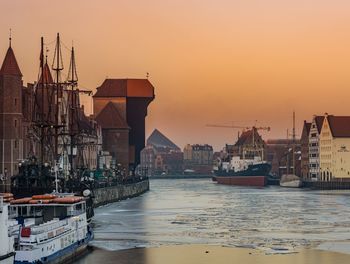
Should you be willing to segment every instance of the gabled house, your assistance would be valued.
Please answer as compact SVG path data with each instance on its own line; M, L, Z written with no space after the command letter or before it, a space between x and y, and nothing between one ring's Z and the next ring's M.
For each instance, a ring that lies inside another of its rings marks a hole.
M311 124L309 135L309 179L312 180L320 180L319 170L320 170L319 148L319 137L321 130L324 118L324 116L314 116L312 121Z
M304 123L300 141L301 145L301 175L300 175L303 180L310 180L309 169L309 136L311 125L311 123L304 121Z
M320 177L322 181L350 181L350 116L336 116L325 114L325 115L320 135Z

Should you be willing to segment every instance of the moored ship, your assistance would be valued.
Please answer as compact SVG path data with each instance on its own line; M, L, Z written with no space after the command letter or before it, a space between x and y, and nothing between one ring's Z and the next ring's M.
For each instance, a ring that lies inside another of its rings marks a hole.
M267 181L267 177L271 169L271 165L265 161L262 161L258 156L253 159L242 159L237 156L232 158L230 162L221 162L218 167L214 169L215 176L215 180L220 184L236 185L243 186L253 186L262 187L266 185Z
M68 195L38 195L28 198L23 198L11 201L10 210L10 214L15 216L17 221L22 226L14 232L18 239L15 243L15 263L62 263L75 258L84 252L88 243L93 237L93 233L87 222L86 207L85 198Z
M281 187L296 188L300 188L302 185L302 180L297 176L293 174L285 174L284 176L283 174L280 180L280 185Z
M269 131L270 127L252 127L241 134L238 138L237 142L233 145L226 145L225 152L226 156L219 159L214 169L215 177L212 179L219 184L262 187L267 184L267 177L271 170L271 166L268 162L264 161L265 144L261 136L259 135L258 130L265 130Z

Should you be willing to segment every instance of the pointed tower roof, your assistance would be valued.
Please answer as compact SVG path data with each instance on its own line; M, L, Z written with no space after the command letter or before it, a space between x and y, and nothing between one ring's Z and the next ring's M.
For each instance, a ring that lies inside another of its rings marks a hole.
M22 74L19 67L12 48L11 45L8 49L3 62L2 66L0 70L0 75L10 75L21 76L22 78Z
M43 73L44 79L44 83L50 84L53 83L53 80L50 69L47 63L47 61L44 66ZM42 76L40 76L39 83L43 82L42 81Z

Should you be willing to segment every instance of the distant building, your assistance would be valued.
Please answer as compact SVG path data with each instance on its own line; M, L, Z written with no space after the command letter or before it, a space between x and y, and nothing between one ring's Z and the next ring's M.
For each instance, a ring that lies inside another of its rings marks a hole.
M259 156L263 158L264 160L265 150L265 143L264 141L258 132L256 128L254 128L243 132L239 137L237 141L233 146L230 151L232 156L240 156L241 159L254 159L255 156Z
M293 139L271 139L266 141L265 153L265 157L267 161L271 164L272 168L271 169L271 174L279 177L283 175L283 174L292 173L293 169L293 156L292 149ZM300 177L301 174L301 144L299 140L296 140L295 143L295 174Z
M214 161L213 158L213 147L207 144L201 145L197 144L193 145L187 144L184 148L184 162L185 170L192 171L195 173L204 174L209 174L212 172L213 168Z
M300 175L303 180L311 180L309 172L309 136L311 125L312 124L305 121L304 122L304 123L300 141L301 145L301 173Z
M148 146L152 146L158 149L158 150L163 149L165 150L163 151L171 151L169 150L177 151L181 151L181 149L174 143L157 129L155 129L148 138L146 142L147 147Z
M158 130L156 128L152 133L147 140L147 145L141 152L141 160L140 169L143 173L148 175L171 174L183 174L183 154L180 148L168 138Z
M320 179L323 181L350 181L350 116L336 116L325 114L320 135Z
M319 153L320 149L319 142L319 138L324 118L324 116L314 116L312 121L311 124L309 135L309 151L308 149L309 155L309 179L314 180L319 180L320 178L319 169L320 171L320 158Z

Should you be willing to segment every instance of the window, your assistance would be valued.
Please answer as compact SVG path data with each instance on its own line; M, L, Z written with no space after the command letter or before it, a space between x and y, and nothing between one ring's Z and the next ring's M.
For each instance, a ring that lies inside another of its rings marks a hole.
M14 105L17 106L17 98L14 98Z
M17 119L15 119L14 122L14 126L16 129L17 125Z

